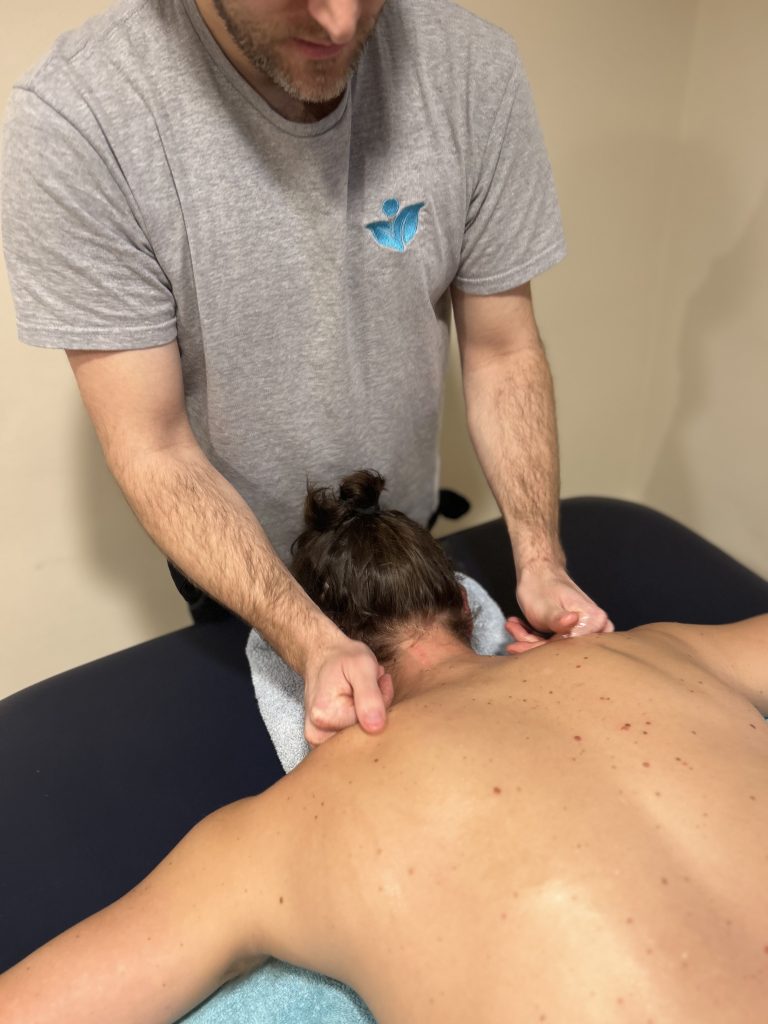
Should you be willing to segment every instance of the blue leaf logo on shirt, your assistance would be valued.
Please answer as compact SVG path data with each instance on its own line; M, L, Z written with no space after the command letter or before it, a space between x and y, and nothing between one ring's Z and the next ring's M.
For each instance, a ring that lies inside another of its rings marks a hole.
M384 248L403 253L407 247L414 239L419 229L419 213L426 203L422 202L407 206L401 210L399 201L395 199L387 199L382 206L382 212L388 220L372 222L366 225L379 245Z

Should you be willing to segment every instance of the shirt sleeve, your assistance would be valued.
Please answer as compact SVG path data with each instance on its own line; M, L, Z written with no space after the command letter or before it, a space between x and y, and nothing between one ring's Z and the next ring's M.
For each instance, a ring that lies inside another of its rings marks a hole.
M566 251L556 193L551 168L539 127L529 84L518 60L499 105L478 167L476 184L469 203L459 267L454 283L464 291L476 294L495 294L525 283L563 259Z
M44 347L82 349L132 349L166 344L176 339L175 303L170 285L141 226L141 216L116 159L110 154L108 143L98 148L75 123L30 89L17 87L12 95L4 124L0 205L4 251L16 312L19 338L27 344Z

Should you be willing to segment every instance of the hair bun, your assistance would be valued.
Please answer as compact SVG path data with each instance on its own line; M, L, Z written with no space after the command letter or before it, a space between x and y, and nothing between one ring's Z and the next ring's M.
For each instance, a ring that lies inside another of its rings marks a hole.
M372 514L379 511L379 498L385 487L385 480L378 472L371 470L359 470L342 479L339 488L339 498L350 510L360 514Z
M307 528L320 532L336 529L345 521L356 515L372 515L380 511L379 498L385 487L385 480L378 472L371 470L358 470L342 479L337 494L332 488L309 485L304 510L304 521Z

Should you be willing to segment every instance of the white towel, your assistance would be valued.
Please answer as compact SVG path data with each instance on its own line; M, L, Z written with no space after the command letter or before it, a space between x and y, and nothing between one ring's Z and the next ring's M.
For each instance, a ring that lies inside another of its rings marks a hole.
M249 636L246 650L259 709L284 771L288 773L304 759L311 749L304 736L304 686L302 678L285 663L255 629ZM471 644L474 651L482 655L504 654L506 645L512 641L505 628L505 617L498 605L481 585L469 577L457 572L457 578L466 590L474 624Z

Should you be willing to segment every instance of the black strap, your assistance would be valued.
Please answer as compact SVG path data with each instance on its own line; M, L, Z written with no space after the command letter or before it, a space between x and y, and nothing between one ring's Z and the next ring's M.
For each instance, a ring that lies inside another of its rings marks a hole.
M439 503L437 508L430 518L428 524L428 529L432 529L439 516L444 516L445 518L453 520L458 519L467 513L471 507L470 502L460 494L451 490L445 489L441 489L439 493Z

